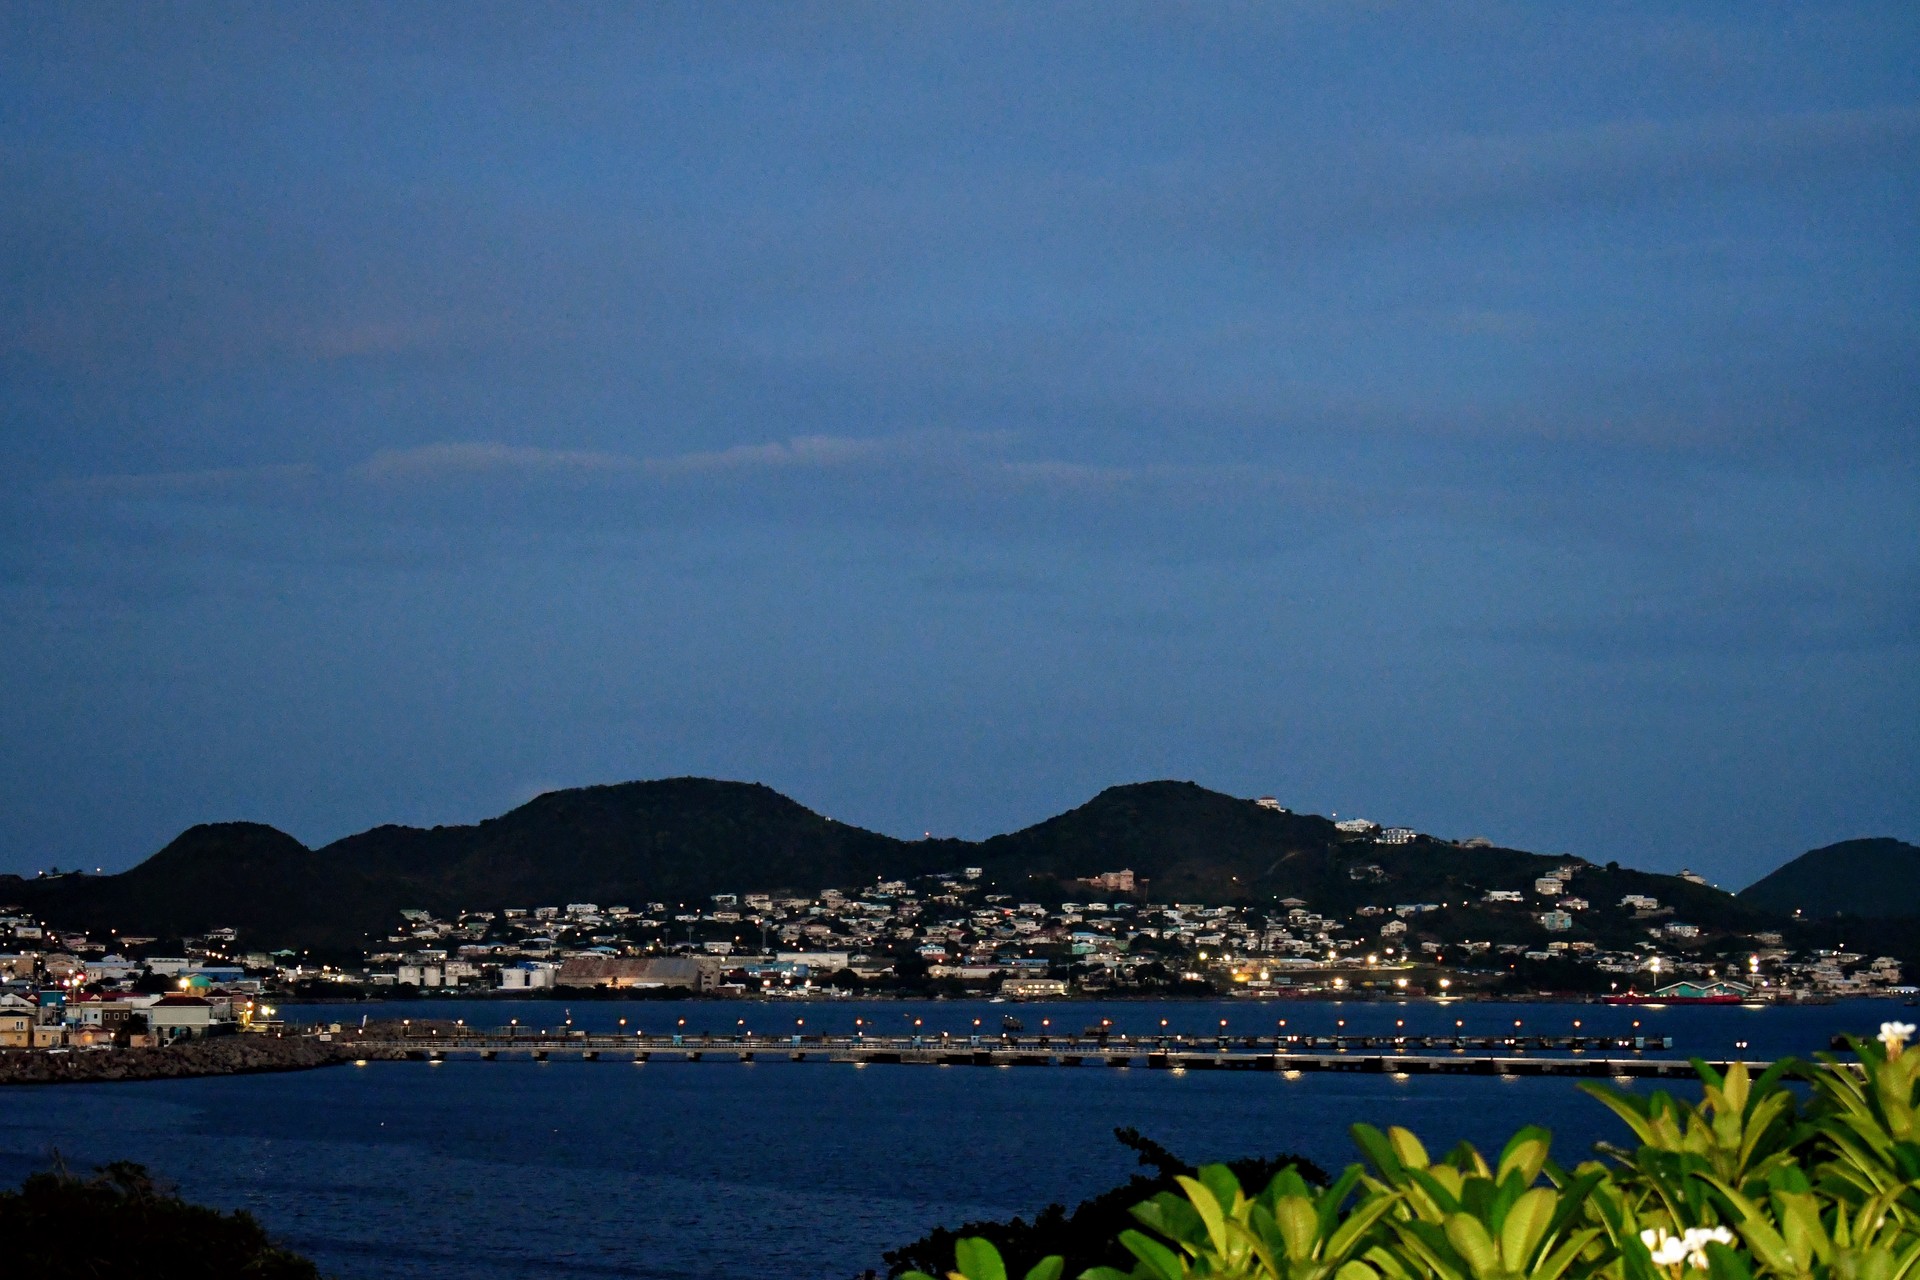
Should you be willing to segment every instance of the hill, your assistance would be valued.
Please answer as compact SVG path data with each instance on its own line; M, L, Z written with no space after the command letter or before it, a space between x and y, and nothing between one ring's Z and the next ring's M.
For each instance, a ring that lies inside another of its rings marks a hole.
M310 850L292 837L259 823L222 823L194 827L151 858L120 875L24 880L0 876L0 904L14 902L66 926L173 938L228 925L256 943L313 948L357 948L390 929L399 910L416 906L438 912L507 905L688 900L727 889L807 889L870 882L878 876L918 874L953 863L952 842L907 842L832 821L761 785L683 778L556 791L479 825L420 828L386 825Z
M1808 851L1738 893L1741 900L1761 909L1789 915L1797 911L1807 918L1847 915L1868 918L1912 917L1920 914L1920 846L1884 837L1849 840Z
M1084 806L1012 834L994 837L977 846L977 860L1002 887L1014 888L1016 882L1058 880L1067 896L1087 896L1070 882L1095 870L1128 868L1149 879L1155 899L1258 905L1294 896L1324 911L1347 912L1371 902L1431 902L1469 913L1490 889L1530 889L1536 879L1563 865L1579 867L1578 892L1593 901L1603 919L1627 893L1654 896L1693 923L1729 927L1750 923L1761 913L1717 889L1668 876L1495 846L1461 845L1423 835L1396 846L1340 831L1325 817L1279 811L1186 782L1161 781L1108 788Z
M1525 910L1487 906L1487 890L1531 890L1535 879L1558 867L1577 869L1570 892L1591 900L1567 937L1630 946L1648 926L1619 900L1630 893L1654 896L1679 919L1743 934L1766 925L1768 908L1686 880L1565 857L1419 837L1393 846L1340 830L1324 817L1284 812L1185 782L1161 781L1111 787L1076 809L988 841L902 840L833 821L760 784L679 778L556 791L480 824L421 828L387 825L313 849L270 827L245 822L197 825L135 868L115 876L0 877L0 908L14 903L62 926L168 938L233 926L245 945L356 951L391 930L401 909L419 907L438 913L585 902L629 904L692 902L725 891L805 892L979 865L990 885L1028 900L1058 901L1098 896L1081 879L1124 867L1148 882L1153 899L1269 907L1292 897L1339 916L1368 904L1437 903L1421 923L1436 935L1504 939L1538 931Z

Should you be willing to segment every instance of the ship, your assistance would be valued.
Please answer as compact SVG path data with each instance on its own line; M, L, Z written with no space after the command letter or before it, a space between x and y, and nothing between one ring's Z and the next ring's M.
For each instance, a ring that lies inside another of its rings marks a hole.
M1748 1003L1754 999L1753 989L1745 984L1726 980L1715 980L1707 982L1680 981L1644 994L1633 991L1603 997L1603 1003L1610 1005L1727 1005Z

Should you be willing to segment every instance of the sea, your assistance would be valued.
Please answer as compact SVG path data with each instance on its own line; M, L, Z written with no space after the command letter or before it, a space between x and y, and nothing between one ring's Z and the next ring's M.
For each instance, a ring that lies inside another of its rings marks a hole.
M1571 1164L1623 1130L1569 1079L1195 1071L796 1064L777 1057L748 1063L514 1061L377 1062L282 1074L0 1090L0 1184L13 1185L57 1157L76 1170L120 1159L139 1162L196 1202L252 1212L276 1238L342 1280L527 1280L567 1276L843 1280L885 1267L881 1254L942 1225L1031 1214L1054 1201L1070 1205L1125 1181L1139 1165L1112 1132L1130 1126L1193 1162L1293 1152L1334 1171L1356 1158L1347 1128L1357 1121L1408 1126L1436 1152L1464 1139L1492 1153L1524 1123L1552 1130L1556 1158ZM1002 1004L985 1002L435 1001L282 1008L286 1021L356 1023L362 1018L464 1019L469 1025L673 1032L997 1034L1011 1015L1030 1033L1075 1033L1106 1022L1114 1034L1508 1033L1672 1036L1672 1056L1771 1058L1824 1051L1835 1033L1871 1035L1883 1020L1915 1012L1885 1000L1802 1006L1609 1007L1591 1004L1465 1002L1135 1002Z

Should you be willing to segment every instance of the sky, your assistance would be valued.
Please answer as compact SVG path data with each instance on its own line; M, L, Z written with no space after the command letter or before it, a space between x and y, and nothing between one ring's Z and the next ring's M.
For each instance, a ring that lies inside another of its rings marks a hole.
M824 814L894 834L980 837L1040 820L1119 782L1172 777L1293 807L1745 884L1807 848L1854 836L1920 833L1920 8L1891 4L715 4L37 4L0 7L0 871L131 866L195 821L262 820L316 845L382 822L469 823L561 786L694 774L765 782Z

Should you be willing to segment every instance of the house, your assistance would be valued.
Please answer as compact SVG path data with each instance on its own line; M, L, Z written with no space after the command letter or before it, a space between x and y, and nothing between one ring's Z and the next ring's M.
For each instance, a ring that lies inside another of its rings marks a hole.
M1569 913L1563 910L1552 910L1538 914L1537 918L1542 927L1551 932L1560 932L1570 930L1573 923L1573 918Z
M197 1039L234 1030L232 1004L226 1001L216 1001L203 996L187 994L170 994L157 999L146 1011L150 1031L161 1044L183 1039Z
M1001 994L1010 998L1030 999L1034 998L1065 997L1069 992L1068 983L1064 980L1028 977L1009 977L1003 980L1000 988Z
M1417 834L1413 829L1397 826L1384 828L1375 837L1376 843L1391 845L1402 845L1412 843L1415 839Z
M129 1017L136 1011L134 1001L126 999L106 999L96 996L78 996L69 1002L65 1012L65 1022L71 1027L96 1028L110 1035L124 1028Z
M1535 893L1542 896L1557 896L1563 893L1565 889L1565 883L1557 876L1543 876L1535 880L1534 885Z
M34 1041L33 1033L38 1013L37 1006L17 996L3 995L0 999L0 1048L31 1048Z

